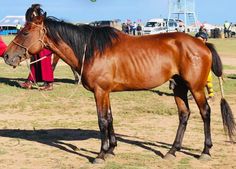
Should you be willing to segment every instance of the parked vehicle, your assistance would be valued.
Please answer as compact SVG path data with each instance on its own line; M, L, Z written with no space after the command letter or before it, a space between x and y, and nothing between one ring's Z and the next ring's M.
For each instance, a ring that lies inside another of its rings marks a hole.
M110 26L115 28L119 30L121 30L121 25L120 20L102 20L100 21L96 21L89 23L90 25L95 26Z
M229 28L230 32L230 37L235 37L236 35L236 23L231 23L230 30Z
M169 22L168 19L162 18L153 18L155 19L150 19L146 24L143 29L143 34L155 34L167 32L173 32L178 31L178 25L177 21L176 21L173 19L169 19Z

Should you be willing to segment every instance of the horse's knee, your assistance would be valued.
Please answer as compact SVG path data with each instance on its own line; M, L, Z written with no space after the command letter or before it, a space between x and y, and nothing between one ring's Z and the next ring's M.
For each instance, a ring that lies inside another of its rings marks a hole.
M190 113L187 109L186 111L182 112L184 111L181 111L179 116L179 120L182 125L186 126L189 118Z

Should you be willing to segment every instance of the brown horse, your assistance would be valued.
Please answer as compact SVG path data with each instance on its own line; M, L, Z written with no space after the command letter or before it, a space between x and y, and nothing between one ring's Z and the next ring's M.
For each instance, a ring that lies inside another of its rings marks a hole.
M15 67L22 61L39 52L42 48L47 47L59 56L82 76L82 84L88 90L94 93L97 110L98 120L101 136L101 147L100 152L94 162L100 162L108 155L112 155L117 143L113 126L113 121L110 100L110 92L125 91L147 90L159 86L173 78L176 84L173 91L175 100L179 114L179 124L176 136L173 145L165 157L171 157L175 156L176 151L180 150L185 131L190 114L190 111L187 96L187 91L191 92L198 106L204 125L205 140L201 158L210 157L210 149L212 145L210 125L210 117L211 111L204 92L204 88L206 84L208 75L211 68L216 76L222 77L222 66L221 61L213 45L209 43L205 44L200 40L184 33L169 33L146 36L140 36L136 37L127 35L111 27L94 27L87 25L76 26L50 17L46 17L41 8L32 6L26 13L26 25L10 44L4 56L5 62L10 65ZM235 124L232 112L222 95L221 107L223 123L231 140L235 133Z
M55 70L57 65L60 58L56 55L54 53L52 61L52 66L54 72ZM72 73L73 71L74 79L74 83L77 84L79 83L79 74L75 71L77 70L74 70L71 66Z

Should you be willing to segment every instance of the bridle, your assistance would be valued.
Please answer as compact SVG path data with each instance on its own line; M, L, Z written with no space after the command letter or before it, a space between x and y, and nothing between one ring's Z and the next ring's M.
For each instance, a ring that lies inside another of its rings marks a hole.
M40 31L40 38L34 42L29 46L27 47L21 44L20 44L17 42L13 40L12 43L13 43L18 46L24 49L25 49L25 54L24 52L25 59L26 59L30 58L27 56L30 56L29 51L29 49L39 41L42 46L42 48L47 47L45 46L49 46L43 41L47 31L45 27L44 26L40 26L32 22L32 24L34 24L36 26L41 28Z
M24 49L25 49L25 53L24 53L26 61L29 58L26 56L30 56L29 51L30 48L37 43L38 43L38 40L41 44L43 49L44 48L49 46L43 41L47 31L45 27L44 26L40 26L32 22L30 23L33 24L36 26L41 28L40 31L40 35L42 31L42 36L40 36L40 38L34 42L28 47L26 47L13 40L12 43L13 43L18 46ZM84 51L82 59L80 74L79 79L79 84L81 83L82 73L83 75L84 64L87 47L87 44L85 44L84 47ZM29 64L27 62L27 65L29 65L37 62L42 60L46 58L46 56L44 57L39 59Z

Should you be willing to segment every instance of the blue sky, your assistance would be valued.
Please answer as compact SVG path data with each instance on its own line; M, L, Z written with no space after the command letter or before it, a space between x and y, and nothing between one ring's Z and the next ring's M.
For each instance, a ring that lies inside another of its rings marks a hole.
M30 6L34 3L38 3L42 4L42 8L47 11L48 15L58 17L56 18L62 19L73 22L87 22L96 20L111 19L120 19L123 21L130 18L133 22L140 18L144 22L151 18L160 17L168 17L168 0L97 0L96 2L92 2L89 0L3 0L1 2L0 19L7 15L24 15L26 10ZM226 0L222 1L218 0L195 0L196 6L196 12L198 19L202 22L206 22L214 24L220 24L227 20L231 22L236 23L236 13L235 9L236 5L236 0Z

